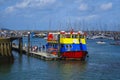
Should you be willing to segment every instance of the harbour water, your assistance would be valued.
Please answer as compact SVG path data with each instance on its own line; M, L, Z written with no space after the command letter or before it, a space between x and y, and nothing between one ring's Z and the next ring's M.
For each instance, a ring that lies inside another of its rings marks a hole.
M51 61L45 61L32 57L24 55L25 54L21 55L19 53L14 51L12 52L14 56L14 61L13 63L5 64L0 64L0 80L120 80L120 46L110 45L109 43L113 40L103 40L107 42L107 43L102 45L98 44L95 43L100 40L87 40L87 45L89 56L90 57L86 60L88 61ZM44 45L42 44L46 42L42 39L36 38L32 43L32 45L36 44L37 45ZM25 40L24 43L27 43Z

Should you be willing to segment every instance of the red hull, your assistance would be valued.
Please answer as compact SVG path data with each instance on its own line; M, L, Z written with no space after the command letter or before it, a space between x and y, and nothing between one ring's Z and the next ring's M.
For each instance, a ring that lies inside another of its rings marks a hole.
M74 52L65 52L61 54L61 57L64 58L80 58L85 59L86 55L87 57L87 52L81 51L76 51Z

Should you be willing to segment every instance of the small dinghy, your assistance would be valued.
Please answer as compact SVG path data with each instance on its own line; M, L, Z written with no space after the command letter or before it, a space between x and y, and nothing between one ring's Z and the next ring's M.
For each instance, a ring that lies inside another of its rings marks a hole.
M99 44L106 44L106 42L102 41L99 41L95 43Z

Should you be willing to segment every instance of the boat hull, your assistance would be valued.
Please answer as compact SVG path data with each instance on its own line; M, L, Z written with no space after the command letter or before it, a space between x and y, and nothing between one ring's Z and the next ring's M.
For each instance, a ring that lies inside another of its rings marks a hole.
M81 59L85 59L87 55L87 51L68 51L70 52L65 52L61 54L61 58L68 58Z

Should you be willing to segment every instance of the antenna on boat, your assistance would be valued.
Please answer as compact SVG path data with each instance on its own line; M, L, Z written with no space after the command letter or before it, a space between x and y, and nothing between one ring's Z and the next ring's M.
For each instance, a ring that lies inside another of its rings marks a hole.
M59 25L58 31L60 32L61 26L62 28L62 23L60 21L58 25Z
M50 32L51 28L51 23L52 25L51 19L49 19L49 28L48 32Z

